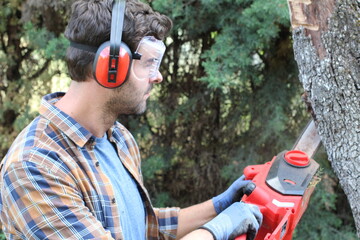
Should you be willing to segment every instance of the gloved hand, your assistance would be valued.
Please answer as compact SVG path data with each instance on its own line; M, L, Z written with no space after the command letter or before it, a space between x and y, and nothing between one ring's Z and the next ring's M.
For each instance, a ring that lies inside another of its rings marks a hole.
M243 203L244 202L235 202L221 213L213 219L201 227L200 228L207 230L213 234L215 240L224 240L233 239L236 237L246 233L247 235L247 240L253 240L255 237L260 226L262 222L262 215L259 209L256 205Z
M217 196L212 198L213 203L217 214L221 213L221 212L232 204L232 203L240 201L243 194L242 190L241 189L247 185L250 181L251 180L244 180L245 176L243 175L235 181L233 183L226 191L221 194Z

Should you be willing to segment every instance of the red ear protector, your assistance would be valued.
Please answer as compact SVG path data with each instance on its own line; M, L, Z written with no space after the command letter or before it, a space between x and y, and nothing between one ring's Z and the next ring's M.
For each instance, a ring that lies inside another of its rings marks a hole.
M129 48L126 44L122 42L117 49L118 54L112 55L111 52L111 45L109 41L107 41L100 46L97 51L93 64L93 75L95 79L98 83L104 87L109 88L116 88L120 86L124 83L127 78L128 73L131 65L132 57L131 52Z
M125 0L114 0L113 4L111 25L110 40L101 44L99 48L74 42L70 42L70 46L92 52L96 52L95 58L93 64L93 76L100 85L107 88L116 88L122 85L127 78L133 56L129 48L122 40L121 42L125 10ZM136 54L133 58L137 58Z

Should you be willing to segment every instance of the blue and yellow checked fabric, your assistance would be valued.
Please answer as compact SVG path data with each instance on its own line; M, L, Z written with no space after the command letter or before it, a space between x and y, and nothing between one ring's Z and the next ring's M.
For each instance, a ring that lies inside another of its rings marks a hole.
M65 93L53 93L43 97L40 109L40 115L35 119L19 134L1 163L0 194L0 220L7 239L123 239L117 207L113 189L108 178L104 174L93 150L95 142L94 136L72 118L54 106L54 103L62 97ZM124 165L140 186L139 190L146 208L146 233L147 239L175 239L177 228L177 220L179 208L172 208L156 209L152 207L148 194L144 186L140 166L141 162L138 147L130 132L117 121L112 128L107 131L111 142L115 143L120 158Z

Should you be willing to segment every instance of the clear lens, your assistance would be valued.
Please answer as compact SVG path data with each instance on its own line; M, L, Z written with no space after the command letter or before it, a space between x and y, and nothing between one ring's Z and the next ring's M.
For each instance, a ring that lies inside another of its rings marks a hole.
M145 36L140 42L136 51L136 52L142 56L139 60L135 59L133 60L132 65L133 73L136 77L140 79L151 78L156 78L158 73L159 68L166 48L163 42L151 36Z

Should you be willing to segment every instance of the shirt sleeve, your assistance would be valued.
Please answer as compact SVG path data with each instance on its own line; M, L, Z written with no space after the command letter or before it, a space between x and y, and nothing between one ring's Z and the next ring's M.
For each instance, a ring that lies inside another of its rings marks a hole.
M74 185L74 181L66 174L55 174L45 167L36 164L30 161L18 161L10 164L2 178L1 195L1 221L8 239L15 236L25 239L112 239L110 231L107 231L102 225L91 213L82 200L81 194Z
M154 211L157 217L159 226L159 232L162 239L175 239L176 237L178 226L178 216L180 209L181 208L175 207L171 208L154 208Z

